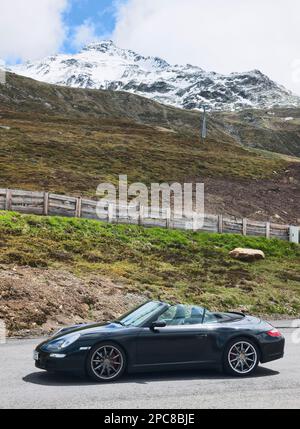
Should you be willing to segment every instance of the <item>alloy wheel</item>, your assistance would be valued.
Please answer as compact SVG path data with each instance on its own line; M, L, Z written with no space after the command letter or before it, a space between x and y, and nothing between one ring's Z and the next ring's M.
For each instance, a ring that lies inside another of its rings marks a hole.
M257 351L253 345L245 341L240 342L236 343L230 348L228 355L228 362L232 370L236 373L241 375L245 375L251 373L257 364L258 358Z
M92 356L91 361L91 368L95 376L99 379L105 381L109 381L114 379L118 377L122 371L124 366L124 360L122 352L115 346L111 345L102 346L95 351Z

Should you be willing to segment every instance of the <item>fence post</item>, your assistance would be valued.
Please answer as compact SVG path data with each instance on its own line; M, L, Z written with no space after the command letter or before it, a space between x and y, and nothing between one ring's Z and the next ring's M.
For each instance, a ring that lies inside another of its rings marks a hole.
M5 210L10 211L11 211L12 207L12 191L9 189L6 190L6 195Z
M48 216L49 212L49 194L50 193L46 192L44 194L44 203L43 214L46 216Z
M171 219L171 210L169 207L166 211L166 228L169 229L170 229Z
M193 231L196 232L200 230L199 225L198 219L198 215L197 213L193 211L192 217L193 221Z
M266 224L266 238L269 239L270 239L271 235L271 224L272 223L268 222Z
M76 217L81 218L82 212L82 198L80 197L76 199L75 218Z
M243 232L242 230L243 236L247 236L247 230L248 220L245 218L243 218Z
M223 232L223 215L219 215L218 218L218 231L221 235Z
M143 224L145 213L144 208L140 203L139 208L139 215L138 222L139 226L142 226Z
M295 226L290 226L289 229L289 241L292 243L299 244L299 238L300 228Z
M110 203L108 207L108 221L109 223L113 223L114 215L114 207L112 203Z

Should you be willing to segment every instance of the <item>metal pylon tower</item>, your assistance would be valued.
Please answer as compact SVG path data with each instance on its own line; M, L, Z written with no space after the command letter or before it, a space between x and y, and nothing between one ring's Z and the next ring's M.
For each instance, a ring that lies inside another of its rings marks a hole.
M207 137L207 106L203 106L203 116L201 120L201 138L204 142Z

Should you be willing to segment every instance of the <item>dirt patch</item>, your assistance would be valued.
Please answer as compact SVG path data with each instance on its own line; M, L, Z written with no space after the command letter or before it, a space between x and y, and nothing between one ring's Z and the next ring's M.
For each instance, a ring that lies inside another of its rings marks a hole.
M79 278L67 271L13 267L0 267L0 318L5 321L10 336L32 336L49 334L60 327L80 323L112 320L147 299L138 295L128 293L123 285L114 283L104 277L92 275L84 279Z
M300 225L300 165L296 164L291 166L284 174L273 180L232 180L225 178L208 178L204 180L205 184L206 205L205 212L214 214L218 213L230 216L245 217L253 220L264 221L270 220L275 223L283 223Z

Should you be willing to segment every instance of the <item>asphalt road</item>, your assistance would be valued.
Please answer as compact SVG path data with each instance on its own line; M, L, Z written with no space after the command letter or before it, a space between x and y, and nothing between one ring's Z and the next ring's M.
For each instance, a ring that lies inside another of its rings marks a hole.
M13 340L4 345L0 345L0 408L91 408L112 409L143 408L150 409L191 408L195 409L216 408L300 408L300 345L292 341L292 329L286 328L282 330L287 339L286 357L282 360L261 366L256 376L246 379L239 379L231 378L216 372L185 372L166 374L156 374L131 375L120 381L109 385L100 385L77 377L51 375L35 369L32 357L32 352L38 340ZM300 341L300 333L297 336Z

